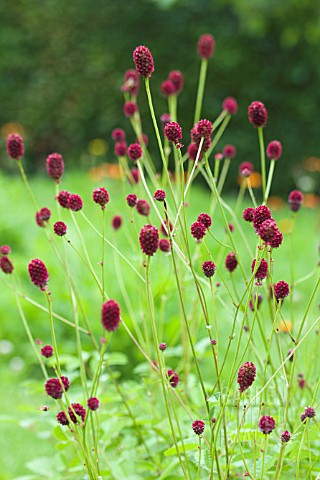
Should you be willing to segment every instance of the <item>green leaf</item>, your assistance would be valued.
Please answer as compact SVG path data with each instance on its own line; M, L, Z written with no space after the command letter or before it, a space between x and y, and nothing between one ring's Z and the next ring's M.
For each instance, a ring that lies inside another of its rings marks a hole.
M208 398L208 401L211 403L215 403L219 402L220 396L220 392L216 392Z
M197 442L193 442L191 443L184 443L184 448L187 452L188 451L194 450L198 448L198 444ZM166 450L165 449L164 455L167 456L175 455L177 453L176 448L175 446L174 446L170 448ZM183 453L183 449L182 444L181 442L178 442L178 446L180 454L181 453Z

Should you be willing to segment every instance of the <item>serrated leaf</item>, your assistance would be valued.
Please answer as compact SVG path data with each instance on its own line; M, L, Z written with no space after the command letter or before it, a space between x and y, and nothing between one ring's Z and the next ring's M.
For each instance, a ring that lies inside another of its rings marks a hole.
M209 397L208 398L208 402L213 403L218 403L220 398L220 392L215 392L214 394Z

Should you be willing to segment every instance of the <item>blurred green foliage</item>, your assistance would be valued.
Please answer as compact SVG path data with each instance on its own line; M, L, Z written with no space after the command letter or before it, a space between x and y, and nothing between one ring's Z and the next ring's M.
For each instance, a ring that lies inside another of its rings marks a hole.
M122 112L123 99L120 90L125 70L133 67L132 52L137 45L144 44L150 48L155 60L155 71L151 83L157 115L167 112L166 101L160 93L160 85L171 69L179 69L185 74L185 88L179 98L179 117L184 130L184 144L188 144L193 115L199 68L196 46L199 35L212 32L216 40L216 52L209 65L203 117L213 119L220 113L222 100L229 95L235 96L239 103L239 111L219 146L219 151L225 143L233 143L238 148L238 161L249 160L258 165L257 134L247 121L247 105L254 100L261 100L266 104L269 114L269 121L265 132L266 140L279 139L284 145L283 163L287 164L288 175L278 177L274 185L276 191L286 193L295 186L293 166L306 157L319 155L319 128L317 120L320 104L319 84L320 74L320 5L318 0L264 0L130 0L130 2L45 0L3 0L0 4L0 34L2 49L0 60L0 127L9 122L22 124L26 133L26 155L30 168L43 169L45 156L53 151L61 152L69 164L85 166L103 160L114 161L113 148L110 136L111 131L116 125L131 130ZM140 88L139 103L145 130L150 138L150 150L157 151L143 88ZM92 159L87 151L89 142L95 138L103 138L110 144L107 156ZM0 162L3 166L8 164L4 150L3 137ZM127 140L134 141L133 133Z

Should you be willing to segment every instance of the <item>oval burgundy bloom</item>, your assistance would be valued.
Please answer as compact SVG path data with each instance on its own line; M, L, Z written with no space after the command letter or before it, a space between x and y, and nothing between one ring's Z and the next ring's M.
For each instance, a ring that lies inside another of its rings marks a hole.
M137 195L133 194L128 194L126 198L126 201L129 207L131 207L131 208L136 206L137 200Z
M52 153L47 157L46 162L46 167L48 175L55 181L59 183L64 171L64 162L63 158L60 154L56 153Z
M253 220L255 209L251 207L247 207L243 212L242 216L244 220L248 222L252 222Z
M191 233L194 238L199 241L205 236L207 229L203 223L198 221L196 222L194 222L191 226Z
M260 431L264 434L269 434L274 430L275 426L275 420L270 416L262 416L259 421L259 427Z
M165 191L160 189L161 190L157 190L154 194L154 199L160 202L163 202L165 200L166 196L166 195Z
M140 145L141 144L136 143L134 144L129 145L128 150L128 154L129 158L135 162L136 161L140 158L142 157L142 149Z
M63 236L66 234L67 230L67 226L64 222L60 221L59 221L55 223L53 227L54 231L54 233L58 236Z
M271 213L270 209L266 206L262 205L255 208L253 218L253 225L256 230L258 230L263 222L266 220L271 219Z
M152 55L150 51L147 47L143 46L137 46L133 53L133 58L135 65L136 70L140 76L147 78L151 77L154 70L154 63Z
M71 194L69 191L61 190L56 198L58 201L58 202L62 208L69 208L69 198Z
M139 237L140 246L143 253L149 256L153 256L153 254L157 251L159 244L159 232L157 228L151 225L148 224L144 226L141 229Z
M136 113L138 109L136 103L130 101L126 101L123 108L124 115L129 118L133 117L135 113Z
M125 92L132 94L133 96L137 96L139 91L139 76L136 70L132 69L130 69L125 72L124 79L124 83L121 88L122 91Z
M272 160L277 160L281 157L282 151L282 146L280 142L275 140L273 141L271 141L268 145L266 151L267 156Z
M127 144L125 141L121 141L116 143L114 149L114 153L117 157L121 157L126 155L127 151Z
M122 225L122 217L119 215L117 215L112 218L112 226L114 230L118 230Z
M41 348L41 355L45 357L45 358L49 358L52 357L53 353L53 347L50 345L46 345Z
M246 162L242 162L239 167L239 174L244 177L250 177L250 176L253 172L253 165L251 162L245 161Z
M168 79L161 83L161 90L163 94L163 95L167 96L167 97L175 94L175 87L172 81Z
M257 280L261 280L265 279L268 273L268 264L266 260L264 259L262 259L260 264L255 274L255 277ZM252 273L254 272L256 261L256 259L254 259L251 266Z
M223 152L222 152L224 157L232 159L236 156L236 148L232 145L226 145L223 150Z
M212 122L206 119L201 119L203 120L199 120L197 124L195 126L196 130L196 134L201 138L204 137L209 137L212 133Z
M99 403L100 405L99 399L96 397L92 397L88 399L87 404L88 408L93 411L97 410L99 407Z
M195 434L200 435L204 432L205 427L205 423L204 422L200 420L197 420L192 423L192 428Z
M205 229L209 229L212 224L212 220L210 215L206 213L202 213L198 215L197 221L203 223L203 225L207 228Z
M69 200L68 205L69 203L69 209L76 212L76 211L80 211L83 207L83 202L81 197L77 194L70 194Z
M6 144L7 150L7 152L10 158L16 160L21 160L24 154L24 145L22 137L18 134L9 134L7 138Z
M231 115L235 115L237 113L238 107L237 101L232 97L227 97L223 102L222 107L227 113Z
M6 274L11 274L14 269L14 268L11 262L7 256L2 256L0 259L0 267L2 271Z
M175 94L178 95L181 91L183 88L184 81L183 74L178 70L174 70L169 73L169 77L168 77L174 85L175 89Z
M109 202L109 194L107 190L103 187L100 187L93 190L92 197L94 202L102 207L102 209L104 209L106 204Z
M278 301L281 299L283 300L284 298L288 296L290 291L289 288L289 284L284 281L280 281L274 285L274 294L276 298L277 302Z
M174 370L170 369L167 370L167 375L171 386L174 388L176 388L180 381L180 379L178 375Z
M288 199L289 204L291 211L296 212L301 208L303 200L303 195L301 191L298 190L294 190L290 192Z
M112 138L115 142L119 142L125 140L126 136L125 131L123 129L119 128L115 128L112 132Z
M48 222L51 216L51 213L49 209L45 207L41 209L40 210L40 211L35 213L37 214L35 216L38 226L42 227L46 227L45 222Z
M215 43L214 37L210 34L204 34L199 38L198 45L198 53L201 59L209 59L212 55L214 51Z
M71 406L68 407L68 411L71 421L76 424L78 420L77 417L81 417L83 423L85 421L86 415L86 411L84 407L81 404L77 403L72 403Z
M190 143L187 149L187 151L189 159L195 161L197 157L199 148L199 146L194 143ZM202 157L202 152L200 151L199 159L203 158Z
M0 248L0 253L3 255L9 255L11 252L11 247L8 245L2 245Z
M28 269L29 275L31 280L33 284L43 290L46 288L48 281L49 277L47 269L44 263L40 259L36 258L29 262Z
M239 390L241 393L248 389L251 386L255 379L256 373L256 369L255 365L251 362L245 362L239 369L238 374L237 381L239 385Z
M115 330L119 327L120 320L120 308L118 303L114 300L111 299L106 302L102 305L101 321L103 328L109 332L111 332Z
M263 103L258 101L254 101L249 105L248 110L248 116L250 123L254 125L256 127L261 127L266 125L268 116L267 111Z
M210 261L205 261L202 266L202 269L205 276L209 278L213 276L215 272L216 268L214 262Z
M160 239L159 244L159 249L163 252L167 253L168 252L171 250L171 246L169 241L167 239L163 238L164 239Z
M139 199L136 204L136 208L139 214L144 216L148 216L150 212L150 207L149 203L145 200L143 199Z
M234 271L236 268L238 264L238 262L235 253L231 252L227 255L225 262L225 266L226 268L230 273Z
M168 140L178 145L178 141L182 138L182 130L180 125L176 122L170 122L165 125L164 129L164 133Z

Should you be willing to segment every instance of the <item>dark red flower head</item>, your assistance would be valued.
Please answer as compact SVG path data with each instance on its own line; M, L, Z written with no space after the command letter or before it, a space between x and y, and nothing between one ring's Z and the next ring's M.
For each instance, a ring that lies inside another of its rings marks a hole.
M52 179L58 183L60 183L60 178L62 177L64 170L64 162L63 158L60 154L56 153L53 153L48 156L46 160L46 166L48 174Z
M124 81L124 83L121 88L122 91L128 93L132 94L133 96L137 96L139 91L139 75L138 75L136 70L130 69L125 72Z
M200 435L202 435L204 431L205 427L205 423L204 422L200 420L197 420L192 423L192 428L195 434Z
M69 198L71 194L69 191L61 190L56 198L61 207L65 208L69 208Z
M109 194L107 190L103 187L99 187L99 188L94 189L92 195L93 200L96 204L100 205L102 209L104 209L106 204L109 202Z
M199 38L198 45L198 53L201 59L209 59L212 55L214 51L215 43L214 37L212 35L208 34L204 34Z
M129 207L135 207L137 202L137 195L133 194L129 194L128 196L127 194L126 201Z
M300 209L303 201L303 195L301 191L297 190L294 190L290 192L288 199L289 204L291 211L296 212Z
M139 199L136 204L136 208L139 214L144 216L148 216L150 212L150 207L149 203L145 200L143 199Z
M41 348L41 355L45 357L45 358L49 358L52 357L53 353L53 347L50 345L46 345Z
M165 113L161 115L160 120L163 126L163 128L166 124L171 122L171 118L170 114L166 113Z
M173 370L172 369L168 369L167 371L167 375L171 386L174 388L176 388L180 381L178 374Z
M197 221L203 223L207 230L208 229L209 229L212 224L212 220L210 215L205 213L202 213L198 215Z
M163 222L161 225L161 232L163 235L168 237L169 235L167 222ZM171 222L169 222L169 227L171 233L173 229L173 226Z
M250 176L253 172L253 165L251 162L247 161L243 162L242 162L239 167L239 174L243 177L250 177Z
M237 382L239 385L239 390L241 393L248 389L251 386L255 379L256 373L256 369L255 365L251 362L245 362L239 369L238 373Z
M307 407L306 407L304 412L305 418L314 418L316 414L315 409L313 407L309 406Z
M154 199L160 202L163 202L165 200L166 196L166 194L164 190L157 190L154 194Z
M274 430L275 426L275 420L270 416L262 416L259 421L259 427L260 431L264 434L269 434Z
M280 142L275 140L269 143L266 150L266 153L269 158L273 160L278 160L280 157L282 153L282 146Z
M133 60L135 64L136 71L138 72L140 76L147 78L151 77L154 70L154 63L153 58L150 51L147 47L143 46L137 46L133 53Z
M281 245L283 240L283 236L281 232L280 232L277 228L273 237L267 244L273 248L277 248Z
M124 115L129 118L133 117L134 115L137 111L138 110L137 107L136 103L130 101L126 101L123 108Z
M45 384L45 389L47 394L53 398L58 399L62 398L63 390L67 391L69 389L70 383L67 377L61 375L61 379L55 378L48 379ZM62 386L63 383L63 388Z
M81 404L77 403L72 403L71 406L68 407L68 413L72 422L76 424L78 420L77 416L78 417L81 417L83 423L85 421L86 415L86 411L84 407Z
M58 236L63 236L66 234L67 230L67 226L64 222L60 221L59 221L55 223L53 227L54 231L54 233Z
M88 408L93 411L97 410L99 407L99 399L95 397L92 397L88 399L87 404Z
M237 113L238 107L237 101L232 97L226 97L224 101L223 102L222 106L225 111L227 111L228 114L233 115Z
M10 158L16 160L21 160L24 154L24 145L22 137L18 134L9 134L7 138L6 144L7 150L7 152Z
M251 207L249 207L245 209L242 216L244 220L248 222L252 222L253 221L255 209Z
M108 331L109 332L116 330L119 326L120 321L120 308L118 303L114 300L111 299L109 300L103 304L102 308L101 321L104 329Z
M254 101L249 105L248 110L248 116L250 123L257 127L265 126L267 122L267 118L268 116L267 111L263 103L258 101Z
M167 239L163 238L164 239L160 239L159 244L159 249L163 252L167 253L168 252L171 250L171 246L169 241Z
M140 176L139 171L139 170L135 168L131 170L131 175L132 179L133 180L129 179L129 183L132 184L133 182L137 184L139 183Z
M277 301L278 301L281 299L283 299L289 295L289 284L284 281L280 281L274 285L274 294Z
M48 282L49 277L47 269L45 265L40 259L36 258L29 262L28 269L29 275L31 280L34 285L38 287L42 290L45 290Z
M112 226L114 230L118 230L122 225L122 217L119 215L117 215L112 218Z
M159 350L161 351L165 351L167 347L166 343L160 343L159 346Z
M233 159L236 155L236 150L234 146L232 145L226 145L223 150L223 152L222 152L224 157L227 158Z
M59 424L63 425L65 426L69 424L69 422L66 415L64 411L62 411L58 413L56 417Z
M253 311L254 311L256 307L258 310L263 300L263 298L261 294L257 294L259 295L255 295L253 299L250 299L249 306L250 310Z
M48 222L51 216L51 213L49 209L45 207L39 210L41 211L37 212L36 211L35 219L36 217L36 223L41 227L46 227L45 222Z
M191 233L194 238L199 241L205 236L207 229L203 223L198 221L195 221L191 226Z
M144 254L151 256L157 251L159 244L159 232L157 228L151 225L148 224L144 226L141 229L139 237L140 246Z
M262 280L265 279L268 273L268 264L266 260L264 259L262 259L260 264L255 274L255 278L258 280ZM255 268L256 260L254 259L251 266L252 273L253 273Z
M201 138L204 137L204 138L209 137L212 133L212 122L206 119L201 119L203 120L199 120L197 124L194 126L196 135Z
M83 207L83 202L81 197L77 194L71 194L70 193L68 205L69 203L69 209L76 212L76 211L80 211Z
M264 221L272 218L270 209L266 206L265 205L261 205L256 208L255 209L253 217L253 225L256 230L258 230Z
M179 141L182 137L182 130L180 126L177 122L170 122L165 125L164 129L164 133L168 140L172 142L179 148L181 147Z
M2 256L0 259L0 267L2 271L6 274L11 274L14 269L14 268L11 262L7 256Z
M264 220L259 227L257 232L261 239L265 242L267 242L272 241L278 230L276 224L276 223L271 217L270 219Z
M235 270L238 264L238 262L235 253L231 252L226 256L225 265L226 269L231 273L232 272Z
M128 146L128 154L129 158L135 162L140 158L142 157L142 149L139 143L135 143Z
M164 95L168 97L175 94L175 86L172 81L168 79L161 83L161 90Z
M214 262L210 261L205 261L202 266L202 270L203 270L205 276L208 277L208 278L213 276L215 272L216 268Z
M3 255L8 255L11 253L11 249L10 246L6 245L2 245L0 248L0 253Z
M119 128L115 128L112 132L112 139L116 142L124 141L126 137L125 131L123 129Z
M127 151L127 145L125 141L120 141L115 144L114 150L114 154L118 157L122 157L126 155Z
M285 430L281 435L281 441L284 443L290 442L289 441L291 437L291 435L289 431Z
M169 80L174 84L175 90L175 94L177 95L182 91L184 82L183 74L178 70L174 70L169 73Z
M148 136L144 133L142 133L142 137L141 142L138 137L137 138L136 136L135 143L139 143L140 145L144 145L148 146L149 140Z
M197 157L199 148L199 146L194 143L190 143L187 149L187 151L189 159L195 161ZM200 151L199 159L203 158L202 157L202 152Z

